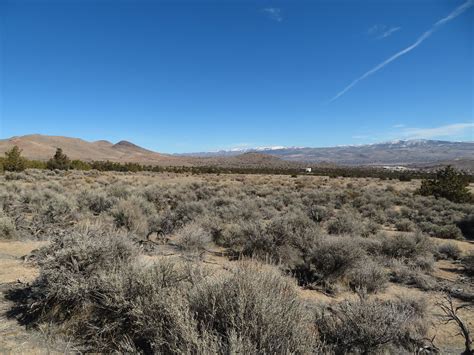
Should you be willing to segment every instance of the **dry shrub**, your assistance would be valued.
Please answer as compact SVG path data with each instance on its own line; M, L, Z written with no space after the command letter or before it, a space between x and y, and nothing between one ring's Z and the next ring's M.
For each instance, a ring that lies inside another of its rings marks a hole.
M316 323L321 337L331 351L338 354L355 353L383 353L389 346L408 351L413 351L420 346L426 331L423 326L423 318L422 307L414 306L412 300L408 301L401 300L395 301L383 301L375 299L371 299L366 296L362 295L358 301L344 301L335 306L324 309L318 314Z
M310 249L305 253L303 263L296 268L295 274L302 284L306 285L317 284L322 284L329 287L331 283L345 275L354 267L366 257L365 251L356 243L351 243L349 237L324 237Z
M402 218L395 223L395 227L398 231L407 232L411 232L415 230L416 229L416 225L410 220L406 218Z
M334 219L330 220L327 226L328 233L333 234L359 234L363 227L360 221L360 218L357 218L355 214L348 211L341 211Z
M179 249L187 253L194 254L199 254L206 250L206 249L212 240L211 236L197 223L191 222L176 232L176 243Z
M0 239L14 239L17 237L17 233L15 225L11 218L0 213Z
M469 255L465 256L462 260L462 264L466 273L469 275L474 276L474 252L471 252Z
M406 264L403 260L394 260L391 265L390 280L393 282L416 287L426 291L430 290L434 290L438 288L438 284L436 280L432 276L425 274L423 270L415 265Z
M433 245L428 238L420 233L413 234L399 234L392 237L386 235L382 240L382 253L393 258L399 258L414 259L419 256L432 255Z
M312 351L314 346L314 335L311 330L309 314L299 300L294 282L289 278L282 276L275 268L253 262L242 262L228 274L206 283L199 285L191 297L191 308L201 327L212 330L219 338L226 353L233 353L238 350L244 353L258 353L262 354L283 353L308 353Z
M112 211L112 216L114 217L115 225L120 228L123 227L127 230L138 234L143 235L148 233L148 221L145 213L140 203L141 201L138 199L131 199L127 200L120 200L116 206Z
M452 243L446 243L438 246L438 251L437 249L438 254L437 256L441 259L447 259L456 260L460 259L462 253L460 249L456 244Z
M388 275L381 265L376 262L372 260L367 258L360 261L348 274L348 278L349 284L354 291L360 290L364 290L368 293L376 293L386 288L388 280Z
M112 208L112 206L117 202L114 198L107 196L104 192L88 191L83 191L78 197L78 203L80 207L86 208L92 212L97 215L103 212L107 211Z
M28 291L28 298L24 301L27 310L24 314L23 320L33 322L66 322L63 326L67 327L67 322L74 322L71 318L82 312L85 306L90 300L96 287L94 277L105 269L112 269L128 263L137 255L137 250L124 235L96 234L73 234L60 238L54 239L49 246L42 248L38 253L38 262L41 267L41 272Z

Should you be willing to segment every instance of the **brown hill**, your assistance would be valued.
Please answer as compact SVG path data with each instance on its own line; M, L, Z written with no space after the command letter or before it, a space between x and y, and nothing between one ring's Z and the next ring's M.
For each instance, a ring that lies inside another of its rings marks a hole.
M51 136L35 134L0 140L0 156L16 145L22 150L22 155L29 159L46 161L53 156L57 148L62 148L64 153L71 159L77 159L85 161L110 161L123 163L132 162L149 165L174 166L216 166L228 168L285 168L296 167L297 163L284 161L277 157L259 153L247 153L230 157L190 157L161 154L138 146L133 143L123 140L115 144L105 140L90 142L82 139L59 136Z
M74 138L59 136L51 136L35 134L0 140L0 154L2 154L16 145L23 151L22 155L30 159L39 160L48 160L55 152L56 148L62 148L64 152L72 159L77 159L85 161L101 161L107 160L117 162L135 162L145 164L168 165L189 165L189 161L193 159L172 156L158 153L142 148L130 142L124 141L114 144L104 140L89 142L78 138Z

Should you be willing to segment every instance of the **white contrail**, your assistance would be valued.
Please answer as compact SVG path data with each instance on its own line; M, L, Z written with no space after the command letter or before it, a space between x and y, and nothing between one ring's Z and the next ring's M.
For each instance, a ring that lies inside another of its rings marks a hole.
M460 15L470 7L474 5L474 0L468 0L463 4L450 13L449 15L435 23L429 30L425 32L417 39L415 43L395 54L383 62L379 64L355 80L346 87L331 99L329 102L330 103L337 99L344 94L362 80L375 73L387 65L401 56L411 51L420 45L424 41L428 38L441 26L445 24Z

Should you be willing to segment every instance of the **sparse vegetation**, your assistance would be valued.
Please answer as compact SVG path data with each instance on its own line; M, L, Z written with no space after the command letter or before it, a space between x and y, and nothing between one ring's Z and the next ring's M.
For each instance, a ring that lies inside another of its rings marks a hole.
M22 172L8 172L0 180L0 237L3 241L15 239L49 240L49 245L34 254L33 261L40 269L40 275L32 284L13 287L9 297L15 301L15 311L25 325L42 328L48 324L54 334L68 336L84 351L108 352L177 353L365 353L413 351L425 343L426 310L412 299L387 297L394 287L414 288L423 293L461 289L466 300L474 293L466 280L472 277L472 256L458 246L466 230L464 225L474 213L474 205L414 193L419 182L382 181L364 178L345 181L302 175L295 179L288 176L254 175L178 175L174 173L77 171L27 169ZM440 262L457 265L460 281L440 281L436 273ZM347 301L330 304L304 297L320 294L347 298ZM458 240L440 242L440 237Z

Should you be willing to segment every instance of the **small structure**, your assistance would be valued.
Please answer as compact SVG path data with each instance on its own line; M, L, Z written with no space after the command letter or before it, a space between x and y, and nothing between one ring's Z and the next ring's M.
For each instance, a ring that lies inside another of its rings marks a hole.
M312 172L312 168L310 167L308 167L304 169L305 172L310 173Z

